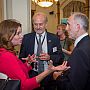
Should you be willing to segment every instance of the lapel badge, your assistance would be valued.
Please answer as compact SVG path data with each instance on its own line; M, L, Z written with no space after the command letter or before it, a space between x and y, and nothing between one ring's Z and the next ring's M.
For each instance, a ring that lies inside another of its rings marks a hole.
M52 40L48 40L49 44L51 41Z

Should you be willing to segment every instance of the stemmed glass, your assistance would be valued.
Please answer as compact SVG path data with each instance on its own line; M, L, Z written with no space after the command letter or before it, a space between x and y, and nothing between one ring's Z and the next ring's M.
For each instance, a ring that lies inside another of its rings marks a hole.
M36 62L34 62L33 70L36 71L38 70L38 64L37 57L39 57L35 54L34 60L36 60Z
M37 61L35 62L34 63L33 70L35 71L39 71L38 70L39 61L38 63L39 55L38 57L36 53L34 59L35 60ZM42 49L41 53L45 53L44 49L43 51Z

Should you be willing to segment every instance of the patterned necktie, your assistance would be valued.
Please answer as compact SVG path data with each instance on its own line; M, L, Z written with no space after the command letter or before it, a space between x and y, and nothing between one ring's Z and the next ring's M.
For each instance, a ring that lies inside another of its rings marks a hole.
M38 63L38 74L39 74L44 71L44 66L43 61L38 58L37 57ZM41 35L39 35L38 45L37 50L37 56L40 56L40 54L42 51L42 46L41 39Z
M42 46L41 39L41 35L39 35L38 45L37 50L37 56L40 56L40 54L42 51Z

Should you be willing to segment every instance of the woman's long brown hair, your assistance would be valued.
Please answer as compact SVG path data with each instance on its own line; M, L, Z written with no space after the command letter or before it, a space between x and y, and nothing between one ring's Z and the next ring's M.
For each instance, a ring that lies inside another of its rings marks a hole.
M21 27L21 24L17 21L13 19L6 19L8 20L3 20L0 24L0 48L2 48L2 47L7 49L11 51L13 51L14 50L13 45L10 40L10 38L11 36L16 34L18 26L19 27Z

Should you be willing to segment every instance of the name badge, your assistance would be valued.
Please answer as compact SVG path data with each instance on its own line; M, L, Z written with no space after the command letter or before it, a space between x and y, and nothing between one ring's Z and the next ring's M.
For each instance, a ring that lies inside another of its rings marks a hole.
M57 51L57 47L54 47L53 50L53 52L56 52Z

